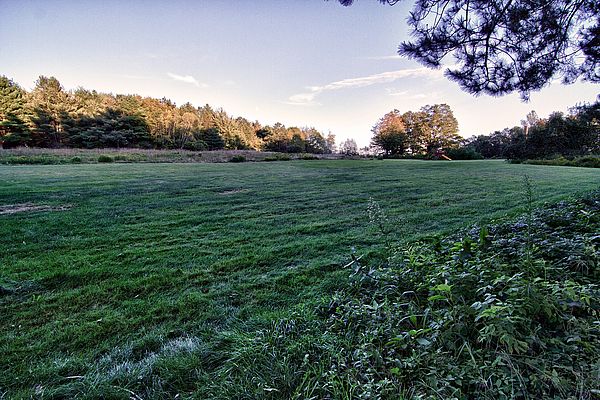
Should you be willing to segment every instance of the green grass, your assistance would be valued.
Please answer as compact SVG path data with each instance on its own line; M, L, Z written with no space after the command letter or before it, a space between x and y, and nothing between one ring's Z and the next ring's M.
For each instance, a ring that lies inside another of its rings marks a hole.
M379 239L369 231L366 210L369 198L375 199L390 217L399 219L397 230L404 240L453 231L468 224L515 214L523 211L522 176L527 173L534 184L538 202L553 201L600 187L600 173L592 169L507 164L499 161L431 162L399 160L395 161L307 161L230 164L115 164L24 166L0 166L0 208L14 204L45 205L42 210L0 215L0 372L0 398L54 397L131 398L131 391L144 398L206 397L220 397L210 389L216 373L222 374L239 350L240 339L270 325L272 320L289 316L300 307L311 307L336 289L347 273L340 267L349 261L353 246L359 254L370 253Z

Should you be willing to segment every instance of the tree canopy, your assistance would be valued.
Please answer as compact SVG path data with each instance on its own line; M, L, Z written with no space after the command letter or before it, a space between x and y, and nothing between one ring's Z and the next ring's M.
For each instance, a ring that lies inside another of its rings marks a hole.
M540 159L561 156L569 157L590 155L600 153L600 102L581 105L572 108L569 113L555 112L545 119L539 118L534 111L530 112L520 126L497 131L489 135L481 135L466 139L465 146L471 148L486 158L533 159Z
M334 152L335 136L330 134L326 136L312 127L286 127L279 122L271 126L262 126L259 122L231 116L222 109L215 110L208 105L196 107L189 103L178 106L167 98L160 99L130 95L117 95L102 93L81 88L66 91L55 77L40 76L31 92L27 92L7 77L0 76L0 147L32 146L43 147L71 147L90 148L113 147L169 148L195 150L246 149L292 152L329 153Z
M402 155L405 151L409 143L406 124L402 114L397 110L393 110L382 117L373 128L372 131L374 135L371 142L373 146L381 149L388 155Z
M600 3L596 0L492 0L416 0L408 21L413 39L400 44L398 54L414 59L428 67L437 68L444 66L442 61L453 55L454 65L446 69L446 76L455 81L466 91L473 94L502 95L517 91L523 99L528 99L531 91L537 91L556 78L569 85L579 79L596 83L600 83ZM399 0L377 0L385 4L395 5ZM351 5L354 0L337 0L343 5Z
M415 112L411 111L401 114L398 110L394 110L384 115L372 129L373 135L371 144L375 147L384 151L386 155L400 156L409 151L412 155L421 154L433 154L436 150L457 147L461 138L458 134L458 123L450 107L446 104L436 104L434 105L427 105Z

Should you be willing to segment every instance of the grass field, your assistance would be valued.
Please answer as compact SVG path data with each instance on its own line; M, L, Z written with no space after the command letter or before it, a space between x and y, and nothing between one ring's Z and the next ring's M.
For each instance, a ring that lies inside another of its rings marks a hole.
M439 162L391 161L305 161L233 164L110 164L31 166L0 166L0 398L61 397L135 398L139 384L147 388L146 399L159 392L173 396L219 397L210 390L215 372L223 368L234 343L231 337L259 330L280 316L287 316L302 305L308 307L336 289L353 248L360 254L372 252L378 240L369 228L366 207L371 196L393 218L398 218L397 232L403 241L451 231L482 220L486 221L522 212L524 173L533 181L537 202L553 201L600 187L600 173L593 169L508 164L501 161Z

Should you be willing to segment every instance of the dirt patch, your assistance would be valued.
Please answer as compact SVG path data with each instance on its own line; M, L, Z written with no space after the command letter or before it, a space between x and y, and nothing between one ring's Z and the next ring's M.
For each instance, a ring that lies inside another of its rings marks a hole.
M56 211L64 211L70 209L72 205L61 205L57 206L43 205L38 205L31 203L21 203L23 204L18 204L0 205L0 215L4 215L25 212L36 212L43 211L47 212Z
M239 193L246 193L250 191L250 189L234 189L232 190L225 191L218 193L221 195L231 195Z

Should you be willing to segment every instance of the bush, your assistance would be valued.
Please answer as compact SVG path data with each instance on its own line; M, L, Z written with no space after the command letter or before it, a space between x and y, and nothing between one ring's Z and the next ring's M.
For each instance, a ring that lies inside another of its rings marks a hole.
M519 161L520 160L511 160L511 162L516 163L522 163L536 165L561 166L581 167L594 168L600 168L600 156L595 156L591 155L589 156L585 156L570 158L566 158L562 156L556 158L550 159L539 159Z
M583 157L574 160L575 165L573 166L589 167L594 168L600 168L600 156L585 156L587 157Z
M183 149L187 150L196 151L203 151L208 150L208 146L205 141L199 140L193 140L195 141L190 141L186 143L183 147Z
M102 155L98 157L98 162L101 163L110 163L114 162L114 159L110 156L106 155Z
M242 155L234 155L230 160L230 162L235 163L245 162L246 161L246 157Z
M454 160L479 160L485 158L481 154L476 151L471 147L461 147L459 148L451 149L447 149L446 152L447 156Z
M82 163L82 161L81 157L77 156L71 158L71 163Z

